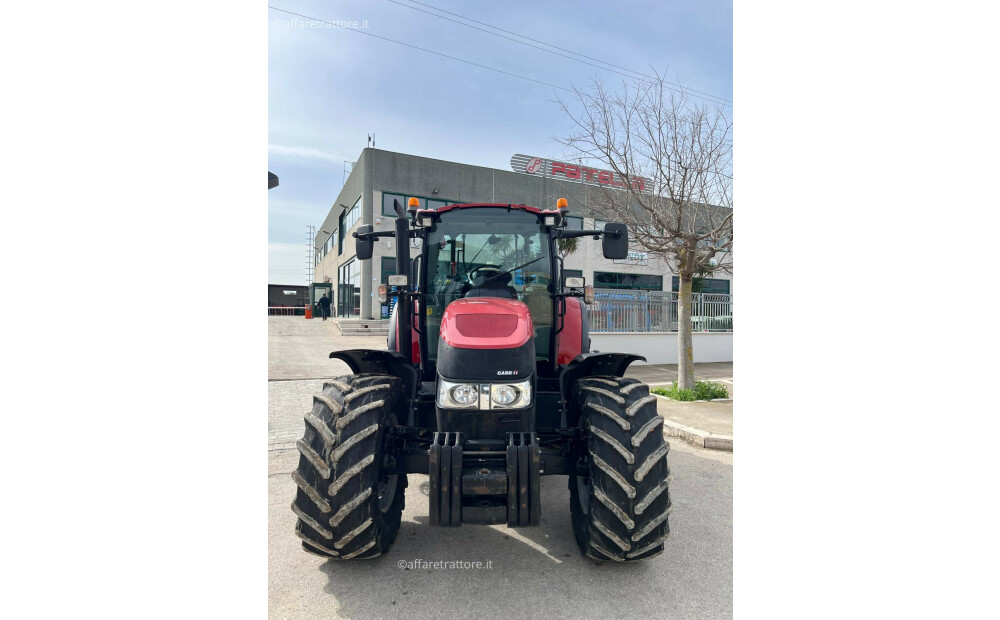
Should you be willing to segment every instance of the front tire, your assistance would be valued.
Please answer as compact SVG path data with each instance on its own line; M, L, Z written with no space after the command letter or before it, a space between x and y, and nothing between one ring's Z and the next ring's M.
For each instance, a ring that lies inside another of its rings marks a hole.
M382 438L387 428L396 424L395 412L399 411L402 383L397 377L375 373L343 376L325 383L322 393L315 395L313 409L305 415L306 428L304 436L296 444L300 454L299 466L291 475L298 488L291 510L298 516L295 532L302 541L303 550L325 558L345 560L374 558L387 551L396 537L400 524L407 483L406 474L386 475L383 471Z
M650 395L648 386L634 379L609 376L580 378L575 387L574 395L582 413L581 424L587 435L587 475L571 474L569 482L572 518L575 536L582 552L595 560L631 561L648 559L662 553L669 530L668 517L672 510L669 491L670 473L666 458L669 448L662 434L662 421L656 410L656 397Z

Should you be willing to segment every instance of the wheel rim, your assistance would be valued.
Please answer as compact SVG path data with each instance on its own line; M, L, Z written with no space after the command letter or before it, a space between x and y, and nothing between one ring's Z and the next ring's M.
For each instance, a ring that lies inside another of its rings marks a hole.
M394 501L398 482L398 474L387 475L385 479L380 479L378 485L378 496L379 508L382 513L387 513L391 508Z

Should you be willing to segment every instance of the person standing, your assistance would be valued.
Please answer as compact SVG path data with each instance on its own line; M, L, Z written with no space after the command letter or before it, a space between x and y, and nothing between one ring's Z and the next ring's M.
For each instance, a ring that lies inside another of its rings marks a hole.
M321 298L318 302L321 308L322 318L325 322L329 316L329 313L331 301L324 293Z

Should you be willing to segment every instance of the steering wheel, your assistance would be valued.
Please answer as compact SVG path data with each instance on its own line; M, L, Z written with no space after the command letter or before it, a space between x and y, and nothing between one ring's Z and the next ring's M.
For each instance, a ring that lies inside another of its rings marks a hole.
M485 278L500 273L502 269L498 266L492 265L483 265L472 270L469 275L471 281L475 283L480 277Z

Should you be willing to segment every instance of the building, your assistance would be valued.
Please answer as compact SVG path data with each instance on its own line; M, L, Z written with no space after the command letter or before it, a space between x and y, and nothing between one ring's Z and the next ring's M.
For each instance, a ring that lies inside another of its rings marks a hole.
M306 305L308 298L308 287L300 285L288 285L268 284L268 307L302 307Z
M396 272L394 240L378 240L372 261L358 261L355 255L355 240L351 235L359 225L372 225L376 231L393 231L395 214L392 201L397 200L405 207L409 197L419 198L421 208L436 208L452 203L508 203L554 208L559 197L568 198L570 211L570 228L603 227L600 214L589 207L600 191L599 185L621 185L612 173L567 163L520 155L512 156L511 170L501 170L365 148L316 235L314 281L333 283L336 316L378 319L388 316L388 307L380 305L373 294L377 285ZM642 252L631 252L629 260L614 261L603 258L601 242L581 237L577 250L565 257L565 275L585 277L596 289L633 289L653 291L676 291L676 285L666 265ZM705 280L700 284L704 292L732 294L732 281L730 276ZM419 246L411 250L413 257L419 253Z

